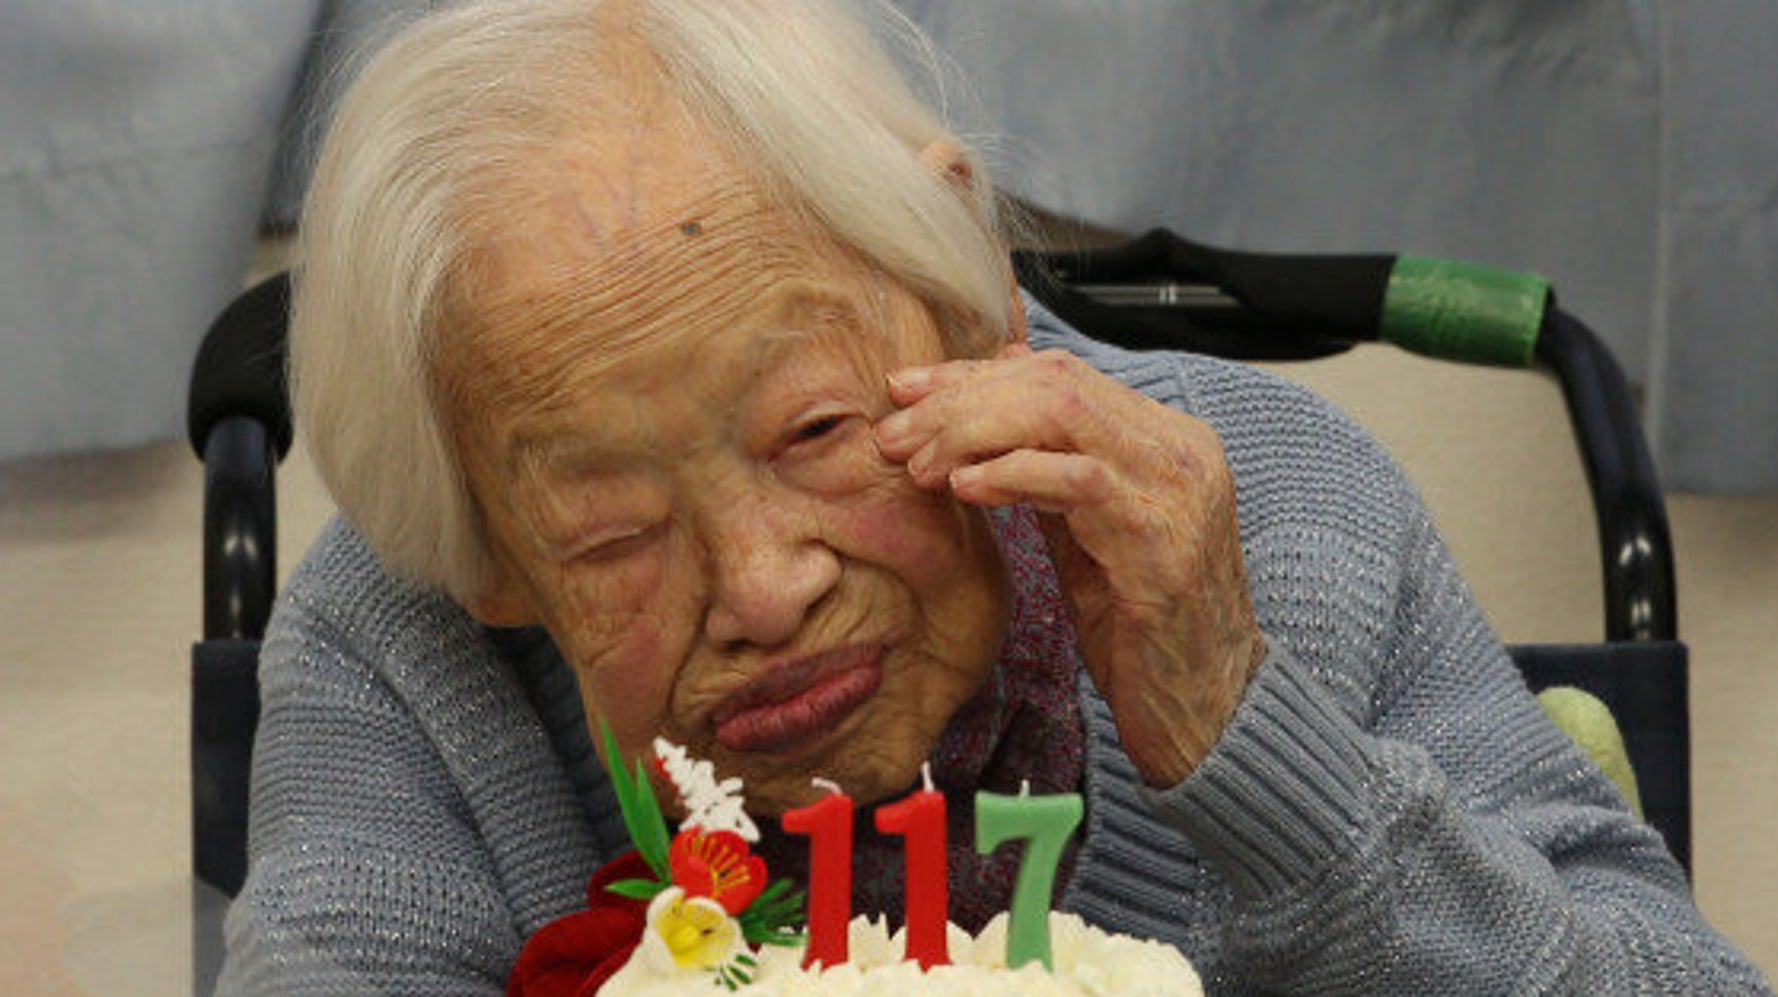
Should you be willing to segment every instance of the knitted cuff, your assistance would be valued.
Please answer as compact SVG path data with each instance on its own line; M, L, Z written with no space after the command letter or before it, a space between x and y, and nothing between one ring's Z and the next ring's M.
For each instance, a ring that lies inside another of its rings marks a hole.
M1190 777L1164 792L1141 786L1140 795L1159 817L1183 833L1243 899L1255 899L1306 881L1329 863L1350 855L1369 825L1371 810L1365 788L1367 773L1358 724L1343 714L1304 666L1272 640L1267 658L1217 745Z

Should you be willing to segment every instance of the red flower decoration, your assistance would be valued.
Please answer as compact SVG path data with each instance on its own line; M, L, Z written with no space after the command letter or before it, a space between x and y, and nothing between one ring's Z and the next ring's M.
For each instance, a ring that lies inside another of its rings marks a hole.
M705 832L695 827L683 829L671 842L669 860L673 883L683 889L688 896L712 898L731 916L739 916L766 887L767 871L764 859L752 854L746 841L732 831Z
M544 926L527 941L508 979L507 997L592 997L604 982L626 964L640 941L644 925L643 917L611 907L569 914Z
M648 865L637 852L629 851L602 866L588 882L588 910L570 914L546 924L528 939L509 977L507 997L592 997L607 979L624 966L639 943L645 928L645 902L606 891L605 886L620 880L653 877Z

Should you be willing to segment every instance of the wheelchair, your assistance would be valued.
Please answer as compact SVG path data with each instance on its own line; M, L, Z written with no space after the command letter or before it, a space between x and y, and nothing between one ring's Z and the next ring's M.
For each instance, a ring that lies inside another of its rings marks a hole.
M1559 381L1593 501L1604 583L1603 640L1592 644L1514 644L1507 648L1533 691L1556 686L1578 687L1606 703L1621 730L1645 816L1689 875L1691 862L1687 647L1678 639L1673 560L1665 506L1628 384L1615 358L1591 330L1559 306L1547 282L1531 274L1408 255L1292 255L1240 252L1198 244L1159 228L1124 244L1086 251L1020 250L1013 254L1020 285L1086 335L1134 349L1179 349L1250 361L1311 360L1379 340L1445 360L1542 370ZM282 362L290 297L289 274L280 274L244 292L215 320L197 356L188 401L188 437L205 470L203 549L203 639L193 644L191 663L192 856L197 888L212 897L233 897L245 878L249 768L258 713L257 654L276 590L276 468L294 437ZM219 907L214 899L193 934L195 966L220 964Z

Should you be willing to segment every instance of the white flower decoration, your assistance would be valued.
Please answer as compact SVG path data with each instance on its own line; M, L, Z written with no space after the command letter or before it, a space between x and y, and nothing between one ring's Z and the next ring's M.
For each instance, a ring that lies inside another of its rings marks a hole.
M657 972L668 974L682 973L687 970L717 973L743 951L744 940L740 923L728 915L721 905L706 897L688 897L680 887L669 887L654 897L646 910L646 930L640 943L644 956Z
M751 844L759 841L759 831L744 809L743 780L735 776L718 782L712 762L690 758L685 749L662 738L657 738L652 746L675 787L688 814L682 826L695 826L706 832L732 831Z

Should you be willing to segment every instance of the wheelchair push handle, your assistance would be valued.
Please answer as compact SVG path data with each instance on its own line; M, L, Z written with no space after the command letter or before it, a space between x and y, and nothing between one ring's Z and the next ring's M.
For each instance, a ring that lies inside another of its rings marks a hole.
M1536 274L1412 255L1312 255L1241 252L1206 246L1157 228L1122 246L1082 252L1022 252L1014 255L1021 282L1063 318L1093 337L1136 349L1185 349L1248 360L1304 360L1347 349L1355 341L1386 340L1416 353L1460 362L1515 367L1541 366L1558 378L1591 490L1600 538L1607 640L1671 640L1677 632L1671 545L1664 502L1628 382L1609 351L1585 325L1557 307L1548 280Z
M256 638L262 635L270 612L276 584L276 466L291 446L293 432L285 381L285 360L290 290L288 273L281 273L243 292L211 324L195 360L188 396L187 425L190 442L206 469L203 546L205 638Z

